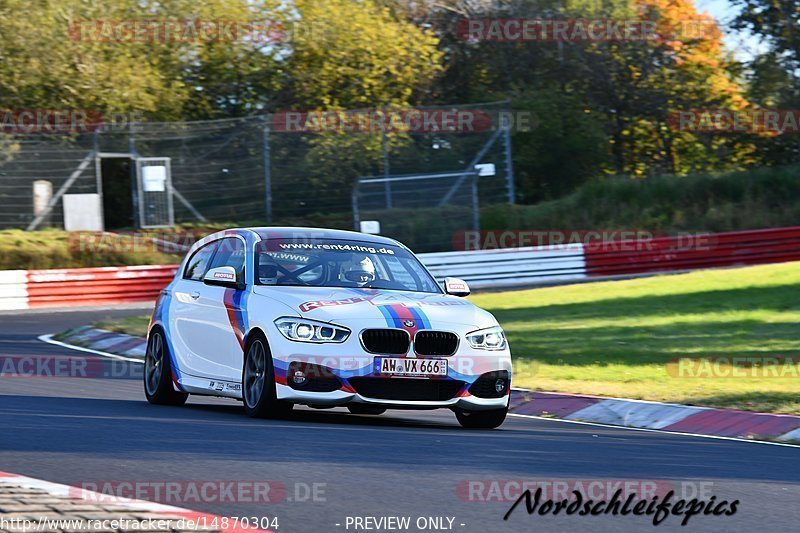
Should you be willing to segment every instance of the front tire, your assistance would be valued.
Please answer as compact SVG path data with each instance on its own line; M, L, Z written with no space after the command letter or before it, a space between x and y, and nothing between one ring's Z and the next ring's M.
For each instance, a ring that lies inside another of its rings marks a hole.
M154 328L149 335L145 360L145 367L143 379L146 398L149 403L159 405L170 405L179 406L184 404L189 395L175 390L172 380L171 358L162 329Z
M509 408L505 407L501 409L482 411L465 411L460 409L455 411L456 416L459 422L464 428L477 429L493 429L499 427L504 422Z
M259 418L284 418L289 416L294 404L277 399L273 362L266 339L261 335L255 334L248 342L246 347L242 377L242 393L245 410L249 416Z

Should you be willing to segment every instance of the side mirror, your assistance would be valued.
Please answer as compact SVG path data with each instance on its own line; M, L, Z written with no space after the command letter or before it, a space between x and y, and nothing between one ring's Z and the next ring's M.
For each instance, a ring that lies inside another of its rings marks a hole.
M457 278L448 277L444 279L444 288L446 293L450 295L458 296L462 297L466 296L470 294L470 290L468 284L464 281Z
M241 289L243 288L243 284L237 282L237 275L235 269L229 266L223 266L211 269L204 276L203 281L206 285L221 286L230 288Z

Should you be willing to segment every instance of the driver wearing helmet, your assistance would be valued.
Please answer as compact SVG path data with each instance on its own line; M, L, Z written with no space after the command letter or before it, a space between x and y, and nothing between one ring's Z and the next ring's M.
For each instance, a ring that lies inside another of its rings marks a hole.
M357 287L362 287L370 283L376 279L376 271L372 260L367 256L354 256L349 265L343 269L342 279L355 283Z

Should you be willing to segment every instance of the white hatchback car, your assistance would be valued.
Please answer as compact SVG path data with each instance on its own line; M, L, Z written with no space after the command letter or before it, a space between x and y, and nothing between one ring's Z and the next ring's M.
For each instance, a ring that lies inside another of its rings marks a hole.
M393 239L346 231L320 229L267 227L230 230L214 233L193 245L174 278L158 298L149 329L144 378L145 393L150 403L180 405L192 394L223 396L242 400L248 415L263 417L286 417L295 403L321 407L345 406L355 414L380 414L388 409L452 409L463 427L494 428L502 424L508 409L512 365L507 339L494 317L462 297L470 293L466 283L453 278L444 279L444 290L410 250Z

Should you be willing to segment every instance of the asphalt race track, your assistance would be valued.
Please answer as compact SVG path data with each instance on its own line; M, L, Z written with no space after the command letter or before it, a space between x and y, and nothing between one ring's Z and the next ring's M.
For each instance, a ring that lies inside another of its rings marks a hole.
M288 487L287 499L278 503L180 502L181 506L229 516L278 517L280 532L355 531L352 525L346 530L347 516L410 516L412 527L418 517L452 517L454 531L547 531L690 530L737 531L796 529L800 514L800 452L798 448L572 424L556 421L510 417L499 431L470 431L461 429L450 411L416 412L390 411L379 417L349 415L344 409L323 410L299 409L290 422L248 419L237 401L192 397L185 407L157 407L146 404L135 363L121 362L134 376L85 378L0 377L0 470L67 484L106 480L149 481L276 481ZM741 503L735 516L696 516L682 529L679 517L669 517L655 529L649 516L529 516L521 504L506 522L502 519L512 502L472 502L462 489L469 480L517 480L546 481L555 479L594 480L652 480L688 491L696 490ZM138 314L138 310L0 315L0 356L83 356L93 365L103 365L104 358L45 344L37 336L92 322L106 315ZM317 498L307 494L316 483Z

